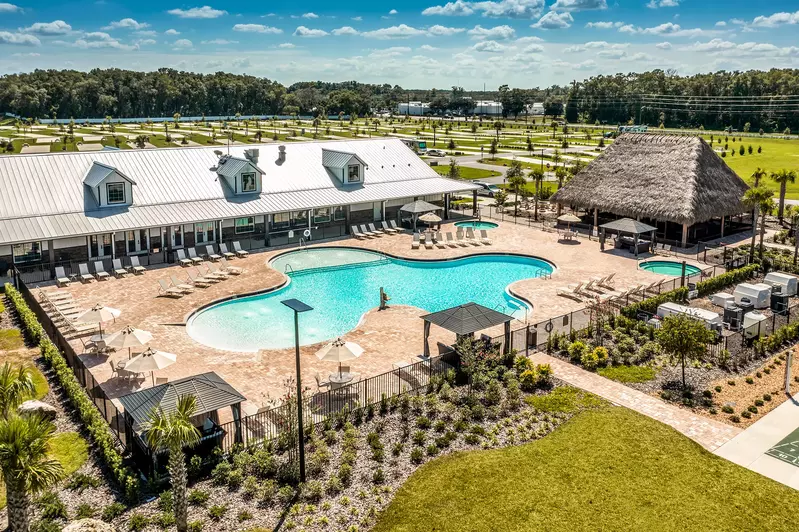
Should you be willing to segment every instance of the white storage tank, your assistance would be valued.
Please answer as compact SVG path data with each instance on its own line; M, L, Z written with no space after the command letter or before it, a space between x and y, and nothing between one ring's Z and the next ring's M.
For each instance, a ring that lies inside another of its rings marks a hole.
M734 290L735 303L741 305L743 299L748 299L748 302L754 305L754 308L759 309L768 308L770 304L771 286L763 283L754 284L746 283L741 283Z
M657 309L657 316L661 319L671 315L680 314L685 314L704 322L708 328L715 329L720 329L722 326L722 319L719 314L711 311L699 308L693 308L671 302L660 304Z
M760 324L768 319L764 314L756 311L745 313L743 321L743 328L746 339L767 334L766 324Z
M789 274L778 272L772 272L765 275L764 283L773 286L780 286L781 288L780 293L786 294L790 297L797 295L797 290L799 282L799 278Z

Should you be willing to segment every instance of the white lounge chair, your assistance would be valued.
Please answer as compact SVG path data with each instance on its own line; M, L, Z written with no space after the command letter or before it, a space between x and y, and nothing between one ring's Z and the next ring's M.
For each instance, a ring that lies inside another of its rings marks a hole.
M193 286L202 287L202 288L210 286L213 281L207 279L201 276L194 271L190 269L187 272L189 280Z
M132 271L136 275L144 274L146 272L146 268L141 265L137 256L131 256L129 259L131 264L128 268L128 271Z
M208 259L212 261L216 261L222 258L222 256L218 254L215 253L214 248L212 244L210 244L206 246L206 255Z
M118 278L123 277L129 274L129 273L122 265L121 259L113 259L113 272L114 276Z
M360 231L356 225L352 225L351 228L351 234L357 239L362 239L367 237L367 235L366 235Z
M435 241L435 245L440 249L444 249L447 247L440 232L439 232L437 233L436 233L434 241Z
M220 253L223 257L227 259L231 259L235 258L236 255L228 250L226 244L222 243L219 246Z
M398 230L390 227L386 221L381 221L381 225L384 232L388 234L394 234L398 232Z
M455 241L451 232L447 232L446 235L446 241L449 247L458 247L457 243Z
M427 233L423 235L423 242L426 249L433 249L433 236L431 233Z
M225 258L221 258L219 262L221 266L221 270L226 273L233 275L240 275L244 270L239 267L230 265Z
M60 266L55 268L55 273L57 285L59 286L69 285L70 281L69 277L67 276L63 267Z
M492 241L489 237L487 231L483 229L483 230L480 231L481 235L480 238L480 242L485 245L491 245Z
M382 228L377 228L374 223L369 223L368 225L368 229L374 233L380 235L384 235L389 233L385 232Z
M216 278L214 279L224 280L229 278L228 274L220 270L213 264L205 264L206 272L203 277L210 278Z
M420 242L420 237L419 233L413 233L412 249L419 249L421 241Z
M613 289L615 274L615 272L613 272L607 276L606 277L603 281L599 283L600 286L606 288Z
M105 271L103 261L95 261L94 263L95 275L98 280L105 280L111 276Z
M236 242L233 242L234 251L237 257L242 258L249 256L249 252L245 250L241 249L241 247L239 241L234 241Z
M581 291L584 283L580 282L580 283L569 284L568 286L564 287L560 287L556 289L556 294L562 296L582 301Z
M183 249L177 249L176 254L178 262L182 267L186 267L193 264L192 260L186 257L185 250Z
M180 280L179 280L174 274L170 276L170 280L172 284L172 286L180 290L185 293L190 293L194 291L194 287L192 285Z
M380 236L380 234L375 232L373 232L368 229L367 228L365 224L362 224L359 226L362 233L368 236L373 237Z
M81 263L79 266L79 277L82 282L91 282L92 280L96 280L95 276L89 272L88 265L85 263Z
M395 220L391 220L389 223L391 228L395 230L397 232L402 232L402 230L401 228L397 226L397 224Z
M466 230L466 241L471 244L475 246L479 246L481 244L475 236L473 228L469 227Z
M462 230L458 230L456 233L456 239L459 246L463 247L467 247L469 244L467 240L465 239L464 234Z
M590 293L590 291L597 291L597 290L594 285L595 285L596 281L592 279L588 280L590 281L584 282L583 281L583 285L584 285L580 291L582 293L590 296L593 297L593 294Z
M188 251L188 257L194 264L198 264L203 262L204 261L198 254L196 250L196 248L189 248Z
M171 297L181 297L184 295L183 291L175 287L170 286L166 279L159 279L158 283L159 285L159 295L165 295Z

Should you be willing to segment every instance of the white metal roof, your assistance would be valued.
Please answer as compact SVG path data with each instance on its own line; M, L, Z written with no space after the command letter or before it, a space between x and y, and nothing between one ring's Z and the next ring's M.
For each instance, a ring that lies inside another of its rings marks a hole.
M120 172L115 168L97 161L94 161L87 171L83 180L84 184L92 188L98 186L107 177L111 174L116 173L133 184L135 185L135 182Z
M217 173L226 177L234 177L242 170L254 166L249 160L243 158L223 156L219 160L217 164Z
M210 147L0 156L0 244L14 243L251 215L473 190L477 188L469 182L452 180L440 176L397 138L286 144L285 160L279 161L277 144L231 146L230 155L243 159L244 149L260 147L259 167L263 172L262 194L236 197L221 183L215 169L219 157L213 153L220 147ZM134 206L98 209L82 180L95 161L116 169L134 183ZM369 161L363 185L345 186L329 174L322 163L323 148L356 154L360 159Z

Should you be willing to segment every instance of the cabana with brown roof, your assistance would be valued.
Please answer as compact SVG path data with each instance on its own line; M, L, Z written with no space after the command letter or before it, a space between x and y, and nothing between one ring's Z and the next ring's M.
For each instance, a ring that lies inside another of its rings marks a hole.
M423 356L428 357L430 353L428 339L432 323L456 334L456 342L462 337L467 336L471 337L477 332L502 324L504 325L504 335L503 350L506 354L510 349L510 323L513 317L473 302L421 316L424 323L424 335Z
M610 213L619 217L629 217L656 225L660 240L668 240L671 235L685 247L700 238L707 239L723 236L730 217L738 216L751 211L741 200L748 186L702 138L692 136L640 134L629 133L619 136L611 146L552 196L552 202L594 212L594 230L599 226L599 213Z

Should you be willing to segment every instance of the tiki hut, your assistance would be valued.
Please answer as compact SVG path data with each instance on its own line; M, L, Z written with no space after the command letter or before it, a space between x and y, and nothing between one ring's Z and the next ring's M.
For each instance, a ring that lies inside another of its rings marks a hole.
M551 201L576 208L593 211L595 229L599 224L599 216L628 217L646 221L657 227L660 240L673 240L685 247L689 241L724 236L726 220L729 230L750 226L739 217L749 210L741 200L748 186L713 150L702 138L693 136L660 135L627 133L619 136L611 146L552 196ZM738 217L732 224L729 217Z

